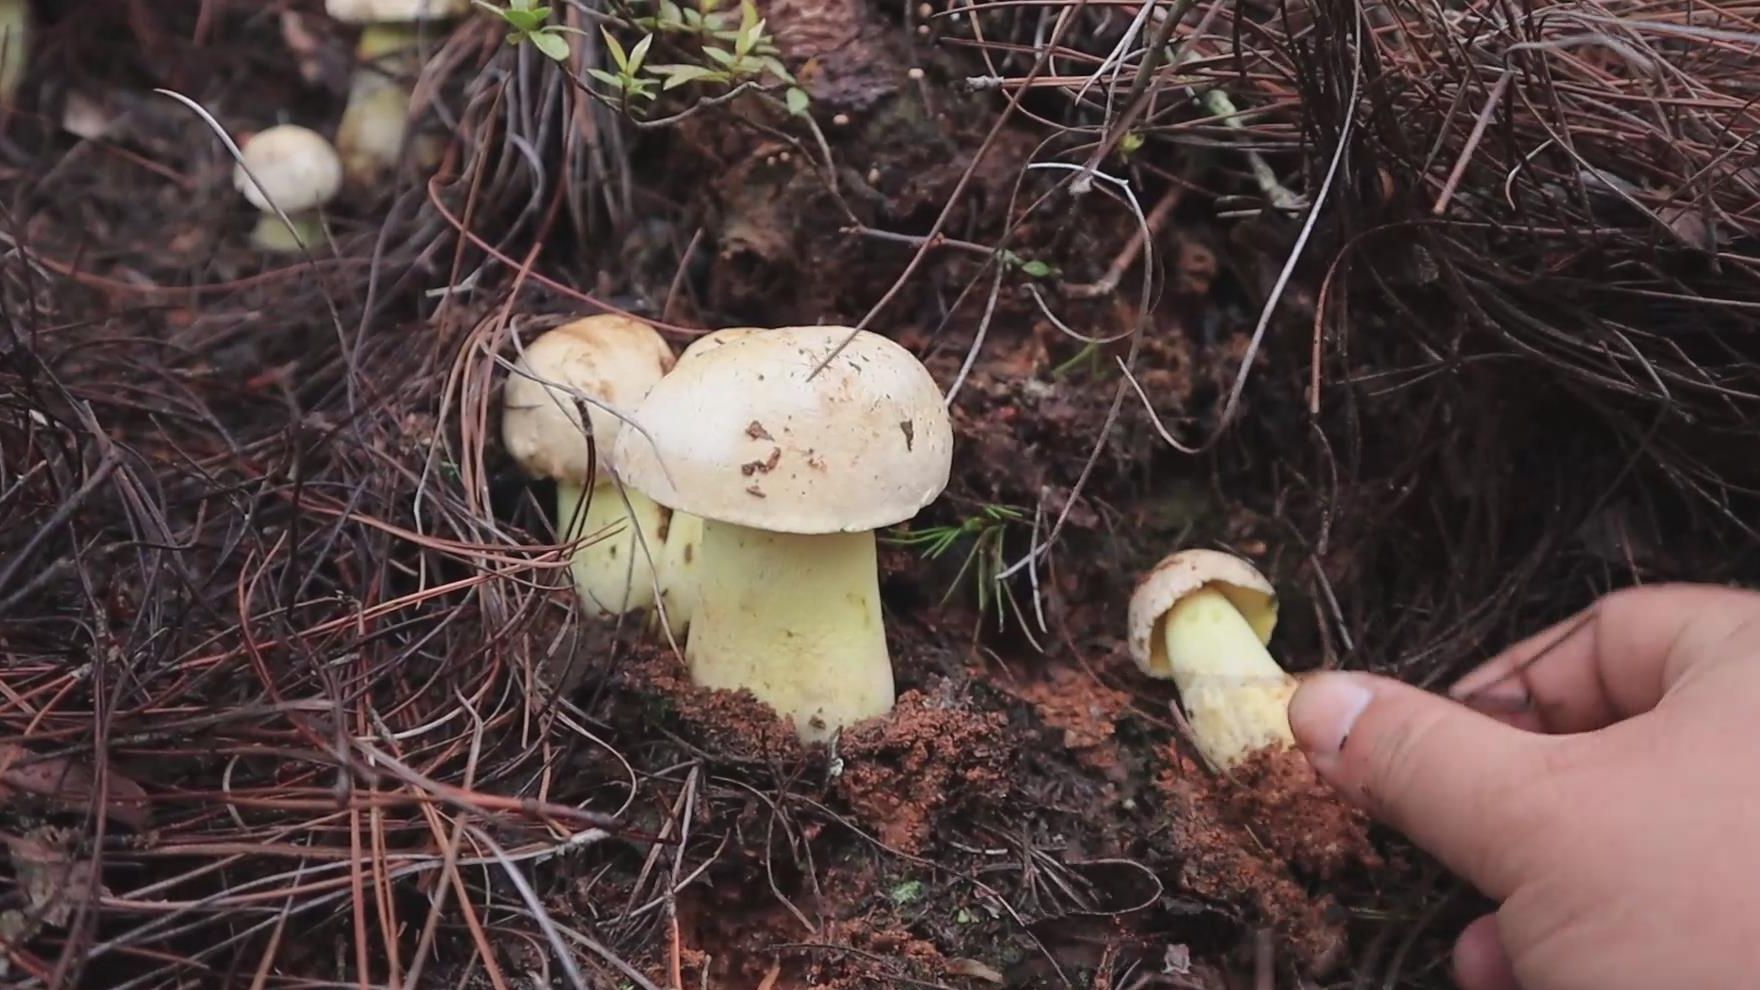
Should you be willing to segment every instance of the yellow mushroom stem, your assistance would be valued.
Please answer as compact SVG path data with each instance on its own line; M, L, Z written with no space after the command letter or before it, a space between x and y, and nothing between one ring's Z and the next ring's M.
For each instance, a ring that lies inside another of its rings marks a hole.
M27 67L32 30L32 13L28 0L0 0L0 104L10 104L21 82Z
M802 741L823 741L840 728L891 711L896 696L882 619L874 535L871 531L814 535L775 533L708 519L703 523L697 604L691 622L685 654L695 683L714 689L748 691L793 722Z
M1297 683L1269 654L1252 627L1223 593L1213 588L1203 588L1182 598L1165 616L1161 632L1169 667L1198 748L1216 768L1229 768L1257 750L1295 744L1288 721L1288 703Z
M252 244L262 250L277 253L291 254L320 247L328 242L328 235L320 215L315 212L289 212L288 217L292 224L291 228L276 213L265 213L258 219L251 236Z
M670 518L658 566L658 582L665 615L672 636L683 642L695 615L704 523L703 518L687 513L674 511ZM659 618L658 610L655 615L656 629Z
M654 599L654 569L649 561L660 553L666 510L643 494L625 486L621 493L615 481L605 480L594 484L589 499L583 486L566 482L557 482L558 525L563 542L586 541L576 549L570 563L576 590L589 611L609 616L652 607Z
M409 128L409 116L412 95L409 78L419 73L421 36L414 24L378 24L365 28L356 49L359 65L352 75L348 101L338 127L336 146L348 181L353 185L370 188L378 185L397 168Z

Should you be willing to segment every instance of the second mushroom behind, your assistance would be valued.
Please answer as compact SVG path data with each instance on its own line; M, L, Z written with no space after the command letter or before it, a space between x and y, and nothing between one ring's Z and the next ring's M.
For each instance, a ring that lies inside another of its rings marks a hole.
M910 519L945 488L951 466L952 430L939 387L910 352L879 334L842 327L794 327L730 335L718 346L695 349L637 407L633 428L619 434L614 461L623 480L674 510L703 518L695 607L684 651L694 680L705 687L749 691L793 722L803 741L823 740L844 726L891 711L894 685L881 611L874 530Z
M1214 767L1225 770L1261 750L1294 745L1286 709L1297 683L1265 649L1276 623L1276 598L1270 582L1247 561L1225 553L1202 549L1181 551L1165 558L1139 583L1129 606L1129 647L1140 668L1150 676L1174 680L1197 748Z
M411 78L419 73L423 28L428 25L438 35L442 22L467 14L471 6L468 0L327 0L327 13L340 21L364 26L355 53L359 63L351 80L348 102L338 128L336 144L348 182L363 187L374 187L396 168L406 139L411 105Z
M654 603L654 560L660 555L666 512L637 490L621 488L609 464L611 447L624 422L618 417L637 404L674 364L670 347L651 325L614 314L580 319L548 331L525 348L508 379L504 394L503 434L507 449L529 475L556 480L557 528L564 541L587 539L570 560L577 591L592 614L611 615L647 609Z
M342 166L333 146L318 133L297 125L283 124L256 133L242 147L242 161L234 168L234 185L262 215L252 233L252 243L265 251L295 252L324 243L326 235L320 212L341 190ZM277 212L278 208L287 217L286 223Z

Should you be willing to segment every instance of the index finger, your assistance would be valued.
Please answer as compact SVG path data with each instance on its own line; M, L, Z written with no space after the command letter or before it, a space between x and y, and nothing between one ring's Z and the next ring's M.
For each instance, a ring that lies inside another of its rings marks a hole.
M1732 641L1746 637L1760 641L1760 593L1711 585L1675 584L1626 589L1605 596L1582 613L1512 647L1455 683L1451 696L1520 728L1556 733L1589 732L1651 710L1670 689L1695 670L1716 661Z

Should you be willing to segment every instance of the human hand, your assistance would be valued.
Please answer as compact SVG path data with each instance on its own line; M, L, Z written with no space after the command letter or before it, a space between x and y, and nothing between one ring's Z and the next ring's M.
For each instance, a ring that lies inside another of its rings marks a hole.
M1307 677L1290 704L1291 729L1319 773L1349 799L1403 833L1501 906L1465 928L1455 948L1455 978L1465 990L1630 990L1760 987L1760 594L1693 584L1625 590L1605 597L1583 614L1514 647L1463 679L1451 693L1457 698L1492 700L1504 714L1495 717L1396 681L1364 674L1328 673Z

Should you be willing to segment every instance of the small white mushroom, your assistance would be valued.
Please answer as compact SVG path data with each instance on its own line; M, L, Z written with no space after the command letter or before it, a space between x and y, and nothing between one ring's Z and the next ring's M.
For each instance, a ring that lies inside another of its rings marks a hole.
M1266 651L1277 613L1274 589L1261 573L1243 559L1215 550L1187 550L1166 557L1138 584L1129 606L1129 649L1140 668L1150 676L1174 680L1198 750L1217 768L1229 768L1259 750L1294 745L1286 709L1297 683Z
M654 604L654 557L661 553L666 511L635 488L619 488L610 453L623 424L618 414L633 408L674 364L670 347L649 324L616 315L599 315L571 322L545 333L524 349L504 387L503 437L509 451L529 475L555 479L558 527L564 541L587 540L570 560L576 587L586 607L595 614L608 615L650 608ZM576 392L593 402L579 401Z
M944 489L951 468L952 431L940 391L926 369L903 347L877 334L840 327L795 327L743 333L692 354L650 392L633 416L643 431L625 430L618 438L615 461L625 481L676 511L703 518L696 600L685 651L694 681L710 688L749 691L793 722L803 741L823 740L844 726L891 711L895 692L879 597L875 529L910 519Z
M243 146L243 161L234 170L234 185L254 207L263 213L252 235L253 243L265 250L289 253L324 242L325 235L319 211L339 193L342 179L341 164L332 145L315 131L295 125L280 125L257 133ZM274 213L277 206L293 220L291 229Z
M348 182L370 188L378 184L397 167L408 133L411 93L408 79L420 71L419 50L422 24L462 16L470 10L469 0L326 0L326 12L337 21L364 26L356 48L357 67L351 79L349 99L338 127L337 146Z

